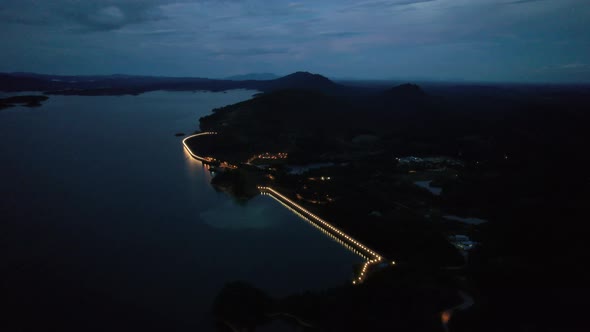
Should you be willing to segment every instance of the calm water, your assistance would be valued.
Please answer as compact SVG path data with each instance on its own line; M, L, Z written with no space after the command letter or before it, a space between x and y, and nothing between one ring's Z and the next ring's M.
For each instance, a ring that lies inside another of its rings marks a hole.
M260 196L241 206L224 194L218 193L209 185L210 175L199 162L189 158L175 132L191 133L198 125L198 118L209 113L213 108L248 99L254 91L233 91L226 93L187 93L157 92L138 96L102 97L53 96L40 108L18 108L0 111L0 238L4 300L11 309L7 314L25 328L34 321L63 329L100 330L137 330L203 331L212 329L209 312L213 298L227 281L245 280L277 296L299 291L334 286L351 280L353 265L361 260L293 215L269 197Z

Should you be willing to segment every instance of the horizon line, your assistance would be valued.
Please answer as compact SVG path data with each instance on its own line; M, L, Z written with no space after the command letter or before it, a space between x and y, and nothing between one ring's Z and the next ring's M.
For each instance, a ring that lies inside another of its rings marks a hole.
M320 75L336 82L340 81L379 82L407 82L436 83L475 84L505 84L528 85L590 85L590 81L547 81L503 80L480 80L459 78L449 79L417 77L383 78L339 77L328 76L320 73L303 70L299 70L286 74L278 74L270 72L257 72L242 74L236 74L220 77L194 76L154 75L156 74L125 74L121 73L101 74L64 74L46 73L27 71L20 71L0 72L0 75L21 75L26 74L30 75L51 76L76 77L111 77L116 76L139 77L162 78L189 79L229 80L229 77L262 74L270 74L275 75L277 79L297 73L307 73Z

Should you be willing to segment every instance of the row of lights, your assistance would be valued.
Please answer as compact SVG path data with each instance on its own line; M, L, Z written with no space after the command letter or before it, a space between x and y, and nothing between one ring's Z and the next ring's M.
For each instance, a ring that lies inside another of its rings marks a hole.
M359 284L363 282L366 278L368 274L367 271L370 266L379 262L379 261L370 259L337 237L309 219L273 195L268 193L263 192L262 195L268 196L272 198L304 220L330 237L342 245L349 250L367 260L363 265L360 271L358 276L352 281L353 285ZM396 264L393 261L392 264Z
M359 284L363 282L367 276L367 271L370 266L374 264L376 264L380 262L379 260L373 260L375 259L367 261L365 264L364 264L358 277L356 280L353 280L353 284ZM396 264L394 260L393 262L392 260L391 265L395 265Z
M192 151L187 144L186 141L192 138L200 136L211 135L215 135L218 133L216 132L204 132L196 134L186 137L182 142L186 150L188 151L191 156L198 160L203 161L210 162L214 161L214 159L210 157L202 157L195 154Z
M210 163L213 162L218 161L214 158L210 157L204 157L196 155L189 147L186 142L188 140L195 137L209 135L216 135L219 133L215 132L204 132L196 134L186 137L182 142L185 148L189 153L191 156L198 160ZM225 167L228 167L233 169L237 169L238 167L234 165L230 164L226 162L222 162L221 165Z
M339 243L354 253L360 256L367 261L363 265L359 274L352 282L354 285L362 283L365 279L367 275L367 270L370 265L375 264L379 262L378 260L371 260L366 256L359 252L337 237L312 221L277 198L271 194L265 193L261 193L271 197L303 219Z
M272 160L280 159L284 159L288 158L288 153L284 152L281 152L274 154L267 152L266 153L252 156L252 157L248 159L246 163L250 164L252 162L257 159L274 159Z
M268 196L272 198L288 209L302 219L308 222L308 223L324 233L334 240L339 243L352 252L358 255L366 260L370 259L362 253L358 251L354 248L322 227L294 209L273 195L268 193L262 193L262 195Z
M285 204L282 200L287 202L312 218L355 245L361 248L373 258L364 263L359 275L353 282L353 284L358 284L363 282L367 276L367 272L370 266L379 263L384 259L381 256L330 224L278 192L270 187L259 186L258 188L262 194L269 195L295 213L299 216L327 234L334 238L340 243L365 259L369 257L359 253L353 248L335 236L307 218L298 211ZM273 195L276 195L282 199L281 201ZM395 266L395 260L390 263ZM267 191L273 194L265 193Z
M259 190L267 190L280 197L286 201L294 206L301 211L312 217L314 219L338 234L351 242L357 246L361 248L375 258L382 261L382 257L375 252L343 232L322 219L317 216L286 197L275 190L269 187L259 187Z

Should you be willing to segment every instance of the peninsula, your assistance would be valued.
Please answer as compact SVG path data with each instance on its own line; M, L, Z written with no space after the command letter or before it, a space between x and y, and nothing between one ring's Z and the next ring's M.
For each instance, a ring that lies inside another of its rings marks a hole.
M185 140L186 145L215 167L217 181L235 189L225 191L257 194L257 187L274 193L282 203L299 213L306 211L322 219L387 258L395 258L396 265L369 271L364 288L386 275L396 275L387 282L396 285L410 275L417 280L434 271L446 283L435 286L455 289L457 294L478 294L473 301L487 305L458 316L486 314L506 304L490 287L531 287L530 280L539 280L537 270L547 271L543 280L561 278L546 270L547 261L539 260L535 252L544 252L546 257L567 257L573 243L561 241L548 252L546 245L558 233L571 240L578 237L570 231L575 228L558 226L555 222L560 210L567 207L572 215L582 216L581 203L589 195L588 188L569 181L570 174L586 174L582 167L588 163L587 149L567 142L571 140L587 145L590 138L580 124L590 122L582 101L590 101L590 95L546 87L537 90L509 89L477 89L443 88L426 90L414 84L402 84L372 94L354 93L345 96L319 90L294 88L266 92L247 101L213 110L212 114L200 119L200 131L218 133ZM308 322L313 313L303 314L307 302L302 300L291 312ZM510 297L527 308L536 308L523 291ZM575 268L565 260L551 260L552 271ZM326 80L308 74L309 81L330 85ZM441 310L443 323L449 323L449 311ZM530 238L532 232L536 241L523 243L519 238ZM464 307L457 302L449 307ZM413 286L423 290L424 284ZM464 321L457 317L454 324Z

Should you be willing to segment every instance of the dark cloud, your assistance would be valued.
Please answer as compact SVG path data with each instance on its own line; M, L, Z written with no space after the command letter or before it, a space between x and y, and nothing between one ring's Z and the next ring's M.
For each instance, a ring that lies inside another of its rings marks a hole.
M77 26L91 30L114 30L130 24L134 24L163 19L164 17L160 11L158 6L173 2L162 0L147 0L143 1L133 0L86 0L82 1L60 0L43 1L27 0L7 0L0 8L0 18L5 21L28 25Z
M73 10L69 10L64 13L66 17L86 28L93 30L112 30L121 28L128 25L148 22L163 19L164 17L156 8L148 6L124 6L110 5L108 6L93 7L86 11L80 12Z
M590 79L587 63L590 46L587 33L590 29L590 0L283 0L279 1L261 0L0 0L0 36L7 45L0 53L0 71L30 71L85 74L122 72L126 73L221 77L248 71L286 73L301 69L337 76L377 78L402 77L461 77L480 80L547 80Z

